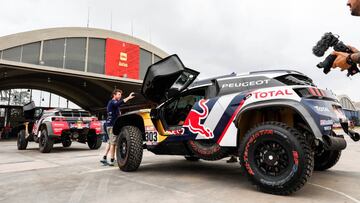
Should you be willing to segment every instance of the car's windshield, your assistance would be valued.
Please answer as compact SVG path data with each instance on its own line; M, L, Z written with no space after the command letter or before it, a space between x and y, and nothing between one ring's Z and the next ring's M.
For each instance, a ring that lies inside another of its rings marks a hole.
M313 83L312 79L304 75L294 74L287 74L289 75L285 75L275 78L276 79L281 82L287 85L304 85L317 86Z
M68 117L89 117L91 116L90 112L86 111L62 111L60 112L61 116Z

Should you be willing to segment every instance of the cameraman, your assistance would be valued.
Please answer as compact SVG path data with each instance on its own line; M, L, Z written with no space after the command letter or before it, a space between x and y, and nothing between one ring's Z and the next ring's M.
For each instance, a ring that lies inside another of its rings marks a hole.
M343 52L339 52L335 51L331 54L338 56L337 57L334 62L332 67L335 68L339 67L341 70L342 71L349 69L351 66L350 64L353 62L357 64L360 64L360 51L355 48L348 45L348 46L351 50L353 53L351 54Z
M336 55L337 57L333 64L333 68L339 67L341 70L342 71L346 70L346 69L350 68L351 61L357 64L360 64L360 52L356 48L349 46L348 47L355 53L350 54L342 52L333 52L333 55ZM350 7L351 15L356 16L360 16L360 0L348 0L347 5Z
M351 15L356 16L360 16L360 0L348 0L347 5L348 6L350 7Z

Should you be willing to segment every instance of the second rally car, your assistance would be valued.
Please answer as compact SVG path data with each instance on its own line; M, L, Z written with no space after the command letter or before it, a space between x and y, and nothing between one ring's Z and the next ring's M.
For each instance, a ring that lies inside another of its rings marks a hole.
M33 141L39 144L39 150L43 153L49 153L52 149L54 144L61 143L65 147L70 147L73 140L82 143L87 143L90 149L100 149L102 142L102 131L103 131L101 123L95 116L91 116L90 112L84 110L64 109L49 109L45 110L41 108L37 108L32 102L25 106L24 107L24 114L26 118L26 122L21 126L18 133L17 146L19 150L24 150L27 148L28 142Z

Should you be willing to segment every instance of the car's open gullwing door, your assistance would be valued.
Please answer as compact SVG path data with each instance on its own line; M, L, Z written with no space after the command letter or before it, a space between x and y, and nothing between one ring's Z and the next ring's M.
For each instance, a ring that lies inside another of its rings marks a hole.
M151 100L152 102L159 103L167 99L172 97L186 88L195 80L199 73L199 72L186 68L177 55L172 55L155 63L149 67L145 76L142 87L141 92L145 98Z

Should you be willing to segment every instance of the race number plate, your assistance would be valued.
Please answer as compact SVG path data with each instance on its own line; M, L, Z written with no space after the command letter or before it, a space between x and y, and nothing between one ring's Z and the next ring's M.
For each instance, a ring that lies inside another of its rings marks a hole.
M146 145L157 145L158 143L158 133L154 127L152 126L148 127L145 127L145 137Z

